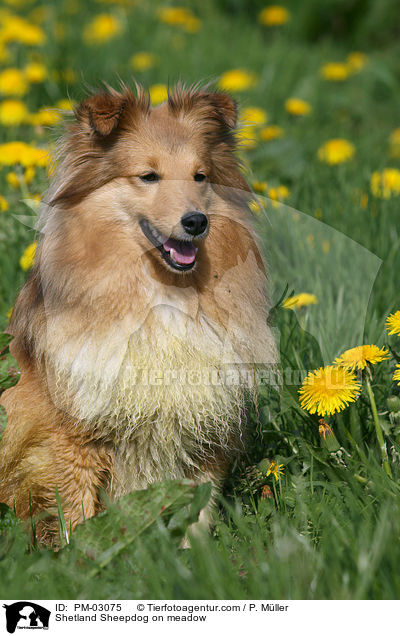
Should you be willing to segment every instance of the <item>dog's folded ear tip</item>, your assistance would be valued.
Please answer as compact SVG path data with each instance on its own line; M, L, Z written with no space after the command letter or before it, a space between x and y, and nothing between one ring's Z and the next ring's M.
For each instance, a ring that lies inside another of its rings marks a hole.
M118 126L121 116L126 104L126 100L121 96L116 96L105 93L92 96L81 103L76 110L76 116L78 121L85 121L90 124L91 129L101 137L106 137L112 133Z
M225 123L228 127L233 129L237 125L238 111L238 106L236 101L229 94L222 92L216 92L210 94L211 101L218 110L222 117Z

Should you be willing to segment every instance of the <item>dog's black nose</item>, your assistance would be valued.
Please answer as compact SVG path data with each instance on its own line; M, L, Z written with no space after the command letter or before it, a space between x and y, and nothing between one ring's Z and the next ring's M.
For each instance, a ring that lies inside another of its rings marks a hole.
M186 232L194 236L200 235L206 230L208 222L206 215L200 212L188 212L181 218L181 222Z

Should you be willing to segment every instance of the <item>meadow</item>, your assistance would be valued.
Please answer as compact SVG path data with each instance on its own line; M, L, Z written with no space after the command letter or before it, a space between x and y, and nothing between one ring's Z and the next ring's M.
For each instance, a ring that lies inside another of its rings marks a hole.
M0 598L305 599L399 599L400 515L400 297L397 277L400 270L400 115L400 47L395 27L398 8L395 1L291 0L273 8L258 0L225 0L181 3L179 7L160 0L61 0L46 3L29 0L1 0L0 5L0 331L6 330L15 298L34 262L37 211L51 175L48 154L57 138L61 111L70 111L92 87L136 79L149 88L153 105L165 100L168 83L205 81L231 93L240 104L238 134L246 178L259 196L252 213L268 265L272 324L280 347L280 387L260 383L257 407L251 409L247 452L233 467L220 502L219 516L210 536L192 537L192 549L182 549L180 540L209 496L208 488L167 482L109 504L106 512L80 526L67 546L68 530L59 509L61 550L56 553L27 544L26 529L10 509L0 503ZM0 392L18 382L18 368L8 351L9 336L0 333ZM6 414L0 411L0 427L6 426Z

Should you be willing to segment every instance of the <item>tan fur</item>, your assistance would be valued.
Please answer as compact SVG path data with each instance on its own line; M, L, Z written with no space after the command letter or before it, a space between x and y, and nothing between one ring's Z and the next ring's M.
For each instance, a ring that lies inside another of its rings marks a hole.
M91 97L81 104L60 145L58 166L41 215L41 233L35 266L16 303L9 332L15 336L11 348L22 369L20 384L5 392L1 402L8 412L8 424L0 448L0 500L12 505L23 519L45 510L49 516L38 525L39 541L56 541L55 490L58 486L67 522L73 526L101 509L100 488L115 497L160 479L190 477L198 481L212 480L217 487L242 443L247 399L254 389L254 363L273 363L276 354L267 321L264 268L248 219L249 189L241 174L234 155L235 103L226 95L177 86L165 104L152 110L141 88L136 98L128 89ZM143 233L138 222L143 216L165 235L178 238L181 216L190 210L200 210L209 217L209 235L192 242L198 246L195 268L185 274L171 270ZM162 176L157 184L142 183L139 176L152 169ZM200 170L207 174L207 183L195 183L193 175Z

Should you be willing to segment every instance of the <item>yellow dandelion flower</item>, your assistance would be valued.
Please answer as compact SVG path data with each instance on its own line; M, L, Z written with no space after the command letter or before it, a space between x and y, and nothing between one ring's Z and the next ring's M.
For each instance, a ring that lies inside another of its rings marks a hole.
M145 71L149 69L154 67L157 62L158 58L157 56L151 53L143 52L139 52L131 57L130 62L131 67L135 70L140 72Z
M288 22L290 18L290 12L285 7L278 5L271 5L264 8L259 14L258 19L261 24L267 26L279 26L284 24Z
M6 315L8 321L10 321L13 311L14 307L13 305L8 311Z
M43 64L39 63L29 63L24 69L24 73L27 80L31 83L41 83L46 79L47 75L47 69Z
M22 149L26 145L22 142L10 142L5 144L0 145L0 165L13 165L19 163L19 161Z
M50 126L55 124L61 120L61 115L56 109L52 109L44 106L41 110L36 113L30 114L27 120L31 125L36 126Z
M274 125L270 125L260 130L260 137L262 141L270 141L284 136L284 131L280 126Z
M267 182L263 181L255 181L251 183L253 188L256 192L265 193L267 189Z
M22 17L10 14L2 16L1 40L6 43L11 42L18 42L25 45L31 46L35 46L43 44L46 38L43 30L38 26L30 23Z
M0 145L0 165L12 165L20 163L21 156L27 145L23 142L11 142L4 144Z
M271 473L275 478L277 482L278 481L280 476L284 474L284 465L282 464L277 465L277 462L273 461L272 461L267 471L267 475L268 477Z
M20 185L24 182L27 186L31 183L35 176L36 172L34 166L27 167L23 176L21 176L14 172L9 172L6 176L6 180L9 185L15 189L17 189L22 186Z
M74 106L76 102L69 100L71 99L62 99L57 102L55 106L59 109L65 111L73 111Z
M279 185L281 186L269 188L268 193L268 197L273 201L281 201L289 197L290 193L289 189L285 186L283 185Z
M335 359L333 365L337 367L342 367L351 370L361 370L365 368L368 363L375 364L389 358L389 352L384 347L380 348L375 345L361 345L348 350Z
M333 435L333 431L332 429L326 421L322 418L321 417L318 421L319 425L318 429L321 437L331 436Z
M180 25L184 24L186 20L191 14L190 10L184 7L169 7L167 8L163 8L158 11L158 16L161 21L167 24L174 25Z
M393 375L393 381L397 381L398 386L400 386L400 364L397 364L396 367L396 369Z
M386 328L388 331L389 335L393 335L395 334L400 335L400 310L399 310L394 313L389 315L386 320Z
M292 115L297 116L304 116L310 114L312 109L310 104L306 101L298 98L292 98L286 99L285 103L285 107L286 111Z
M242 69L233 69L224 73L220 78L218 82L218 86L221 90L234 92L247 90L253 88L257 82L257 77L255 73Z
M188 9L184 7L168 7L164 8L161 8L158 12L159 19L166 24L179 27L189 33L195 33L201 28L201 21Z
M335 165L341 163L351 160L355 154L355 148L352 143L345 139L333 139L328 141L318 149L318 158L323 161L331 165Z
M370 185L372 194L376 197L381 198L388 199L394 196L398 196L400 193L400 170L393 168L386 168L381 172L375 171L371 176Z
M24 182L27 184L25 185L30 185L34 178L36 173L35 168L32 166L28 166L25 171L24 176Z
M262 125L266 123L268 118L267 112L263 109L258 107L247 107L242 109L239 119L241 123L248 125L256 126L258 125Z
M309 305L318 303L317 297L313 294L307 293L299 293L301 294L294 295L286 299L281 305L286 309L301 309L301 308Z
M122 23L115 16L107 14L100 14L95 17L93 21L86 26L83 33L84 40L90 45L101 44L107 42L116 36L122 29Z
M21 164L26 167L30 166L34 166L45 167L49 165L50 159L49 151L47 149L37 148L29 145L25 152L22 153L21 158Z
M17 126L23 124L26 120L28 116L28 111L25 104L19 100L5 100L0 103L0 124L7 126Z
M7 201L4 196L0 194L0 212L5 212L9 209L9 205Z
M321 416L331 415L342 410L358 398L361 390L361 384L358 382L354 373L344 368L340 368L329 365L326 368L322 367L314 371L309 372L303 382L299 391L300 403L301 407L312 414L316 413Z
M24 73L17 68L9 68L0 72L0 93L7 96L22 96L26 94L28 90L28 83L25 77Z
M360 52L353 52L348 55L346 60L348 68L349 68L350 72L357 72L361 70L366 65L367 61L367 57L364 53Z
M0 145L0 165L5 165L9 166L11 165L20 164L26 167L31 165L42 166L47 166L50 158L48 150L34 147L23 142L11 142Z
M168 99L168 92L166 84L154 84L149 89L150 99L153 106L155 106L162 103Z
M26 271L33 266L36 253L37 246L37 242L34 242L27 247L24 252L20 259L19 263L22 270Z
M277 193L278 199L287 198L290 196L290 191L286 186L282 185L279 185L277 189Z
M327 63L320 68L320 73L325 80L334 81L343 81L347 79L351 71L349 65L345 63Z
M6 176L6 180L7 182L12 188L17 189L21 186L21 181L17 173L13 172L9 172Z

